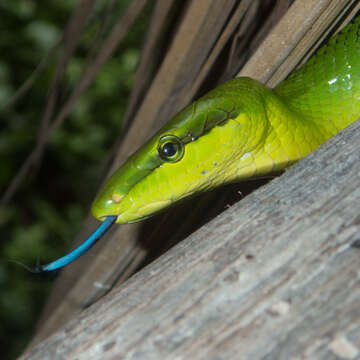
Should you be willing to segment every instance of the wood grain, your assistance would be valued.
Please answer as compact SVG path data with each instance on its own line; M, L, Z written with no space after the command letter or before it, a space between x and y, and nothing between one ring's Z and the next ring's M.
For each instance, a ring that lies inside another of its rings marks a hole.
M88 309L79 314L66 326L20 359L44 359L226 359L357 359L360 353L360 249L351 246L360 238L360 122L356 122L272 182L254 192L219 216Z

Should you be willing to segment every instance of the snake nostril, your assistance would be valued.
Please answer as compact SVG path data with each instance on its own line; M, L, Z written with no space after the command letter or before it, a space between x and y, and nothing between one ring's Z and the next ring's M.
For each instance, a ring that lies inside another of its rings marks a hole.
M124 196L124 195L117 193L113 193L111 196L111 198L115 203L119 203L122 199Z

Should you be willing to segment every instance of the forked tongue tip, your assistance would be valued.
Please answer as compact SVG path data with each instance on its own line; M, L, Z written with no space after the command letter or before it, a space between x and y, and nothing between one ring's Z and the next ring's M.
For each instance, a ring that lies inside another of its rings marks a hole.
M34 268L30 268L22 264L24 268L33 273L39 273L55 271L61 268L66 266L80 257L87 251L110 229L112 225L116 222L117 216L107 216L103 222L99 226L88 238L77 247L73 250L64 256L54 261L44 265L37 264Z

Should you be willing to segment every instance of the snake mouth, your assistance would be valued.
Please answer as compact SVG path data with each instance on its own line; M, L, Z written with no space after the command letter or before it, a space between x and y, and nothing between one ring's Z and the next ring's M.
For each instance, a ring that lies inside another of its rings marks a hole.
M157 214L171 205L173 201L169 199L155 201L145 205L139 208L135 209L131 213L130 209L127 209L123 212L119 214L117 222L121 224L127 223L127 224L139 222L149 218Z

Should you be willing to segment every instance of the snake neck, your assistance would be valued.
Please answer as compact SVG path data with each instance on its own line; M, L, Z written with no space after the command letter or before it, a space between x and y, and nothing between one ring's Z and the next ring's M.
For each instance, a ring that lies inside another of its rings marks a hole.
M242 129L247 137L253 139L245 141L239 136L239 150L240 157L235 159L237 170L236 179L262 176L266 174L279 172L293 163L306 156L335 134L357 119L360 113L360 47L357 42L360 18L355 23L348 26L316 54L308 63L273 90L252 79L246 78L237 78L223 85L220 90L228 97L236 100L237 107L250 119L247 126ZM245 142L247 149L243 146Z
M326 46L322 47L304 66L290 76L273 90L263 87L259 93L264 103L264 113L260 122L268 129L263 143L252 156L252 164L247 164L254 167L253 175L257 176L282 169L310 153L332 136L359 118L360 110L360 44L358 40L360 33L360 16L336 36L331 39Z
M305 156L317 148L331 136L332 132L320 124L305 116L299 111L283 97L278 94L273 90L254 80L251 80L253 86L251 88L253 101L256 96L259 110L251 112L251 122L256 123L257 143L250 151L243 154L238 162L238 178L257 177L261 177L273 173L278 173ZM245 78L238 78L237 82L249 82L250 80Z
M226 83L222 90L228 99L233 99L239 114L237 118L231 121L238 122L239 126L233 130L237 151L235 155L230 152L229 167L233 173L229 173L229 179L235 180L258 177L279 172L314 150L331 136L330 132L319 124L306 117L287 102L284 97L255 80L247 78L238 78ZM221 132L225 133L226 128ZM220 133L219 137L224 136Z
M344 28L338 35L334 37L324 46L303 66L275 88L275 93L279 95L284 103L295 113L299 115L304 121L313 122L324 135L328 138L344 128L357 119L360 113L360 44L358 39L360 34L360 16L355 21Z

